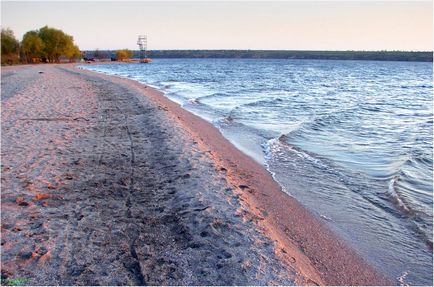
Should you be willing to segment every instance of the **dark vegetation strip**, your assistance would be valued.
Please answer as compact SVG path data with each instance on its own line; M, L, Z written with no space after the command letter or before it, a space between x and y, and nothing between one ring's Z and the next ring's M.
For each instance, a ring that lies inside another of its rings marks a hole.
M153 58L230 58L253 59L311 59L334 60L364 60L387 61L406 61L429 62L433 62L433 52L393 51L313 51L291 50L152 50L148 52L148 57ZM116 51L108 50L100 50L96 51L85 51L87 57L104 58L116 58ZM133 58L139 58L139 51L133 51Z

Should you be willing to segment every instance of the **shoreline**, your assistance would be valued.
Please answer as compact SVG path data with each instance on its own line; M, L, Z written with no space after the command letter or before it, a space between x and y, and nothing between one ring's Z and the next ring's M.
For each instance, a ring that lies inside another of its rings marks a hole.
M275 255L288 266L296 265L296 270L312 281L304 284L335 285L393 285L390 280L376 270L340 239L294 198L285 193L266 168L256 161L238 149L227 139L223 136L218 128L203 119L184 109L178 104L172 101L157 89L127 78L107 75L82 69L90 73L95 73L130 84L140 89L145 96L151 99L159 105L197 141L202 150L208 152L216 164L217 168L226 173L229 181L233 186L238 187L236 191L243 200L243 204L255 215L257 224L269 238L275 242Z
M171 101L160 91L132 80L79 69L74 64L33 66L11 72L5 82L18 87L4 90L8 94L2 100L2 277L26 276L35 280L34 285L148 285L275 285L393 285L391 281L376 271L293 198L284 193L265 168L231 144L214 126ZM26 83L19 84L16 79L27 79Z

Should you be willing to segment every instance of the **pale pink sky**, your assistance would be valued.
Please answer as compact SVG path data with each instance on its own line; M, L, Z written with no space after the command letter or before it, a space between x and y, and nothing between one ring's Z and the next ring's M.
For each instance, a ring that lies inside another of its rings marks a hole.
M104 2L10 2L1 1L1 25L12 29L19 40L26 31L40 28L46 25L61 29L73 36L80 49L117 49L122 48L137 49L136 41L139 34L148 34L149 49L240 49L331 50L433 50L433 1L410 1L406 2L378 1L330 1L240 2Z

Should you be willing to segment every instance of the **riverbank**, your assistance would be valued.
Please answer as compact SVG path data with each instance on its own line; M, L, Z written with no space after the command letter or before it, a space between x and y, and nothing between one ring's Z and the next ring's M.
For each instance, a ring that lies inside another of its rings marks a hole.
M312 60L353 60L380 61L433 62L433 55L432 51L423 51L418 52L412 51L320 51L286 50L149 50L148 57L155 59L162 59L167 58L178 59L182 58L195 59L203 58L226 59L283 59L293 60L295 59ZM110 50L98 51L98 53L102 53L110 58L115 56L116 51ZM95 55L95 51L87 50L85 54L91 57ZM140 58L139 51L134 51L133 57Z
M159 91L132 81L80 70L71 65L40 65L18 70L11 68L2 71L2 277L28 279L31 285L57 284L62 285L98 284L109 285L267 285L271 284L292 285L379 285L390 284L292 198L283 193L266 170L227 141L216 128L167 99Z

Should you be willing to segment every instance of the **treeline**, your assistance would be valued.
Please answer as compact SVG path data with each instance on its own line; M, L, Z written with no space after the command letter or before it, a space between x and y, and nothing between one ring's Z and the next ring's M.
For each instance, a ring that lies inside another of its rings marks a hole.
M433 61L433 52L418 52L396 51L299 51L277 50L152 50L148 52L148 57L153 58L229 58L252 59L313 59L336 60L367 60L390 61L408 61L429 62ZM116 51L107 50L103 51L97 51L99 58L116 58ZM136 58L140 57L139 51L133 51L132 57ZM95 51L86 51L86 55L92 58Z
M62 60L73 61L81 58L81 53L78 47L74 44L73 37L65 33L61 30L46 26L37 30L33 30L25 33L21 42L16 39L12 30L8 29L1 29L1 64L3 65L7 64L10 65L20 63L36 63L43 62L50 63L59 62Z
M132 58L134 57L134 51L128 49L124 49L113 51L110 50L102 51L98 49L97 50L91 51L87 51L83 52L83 59L86 61L103 60L107 60L109 59L113 61L127 61Z

